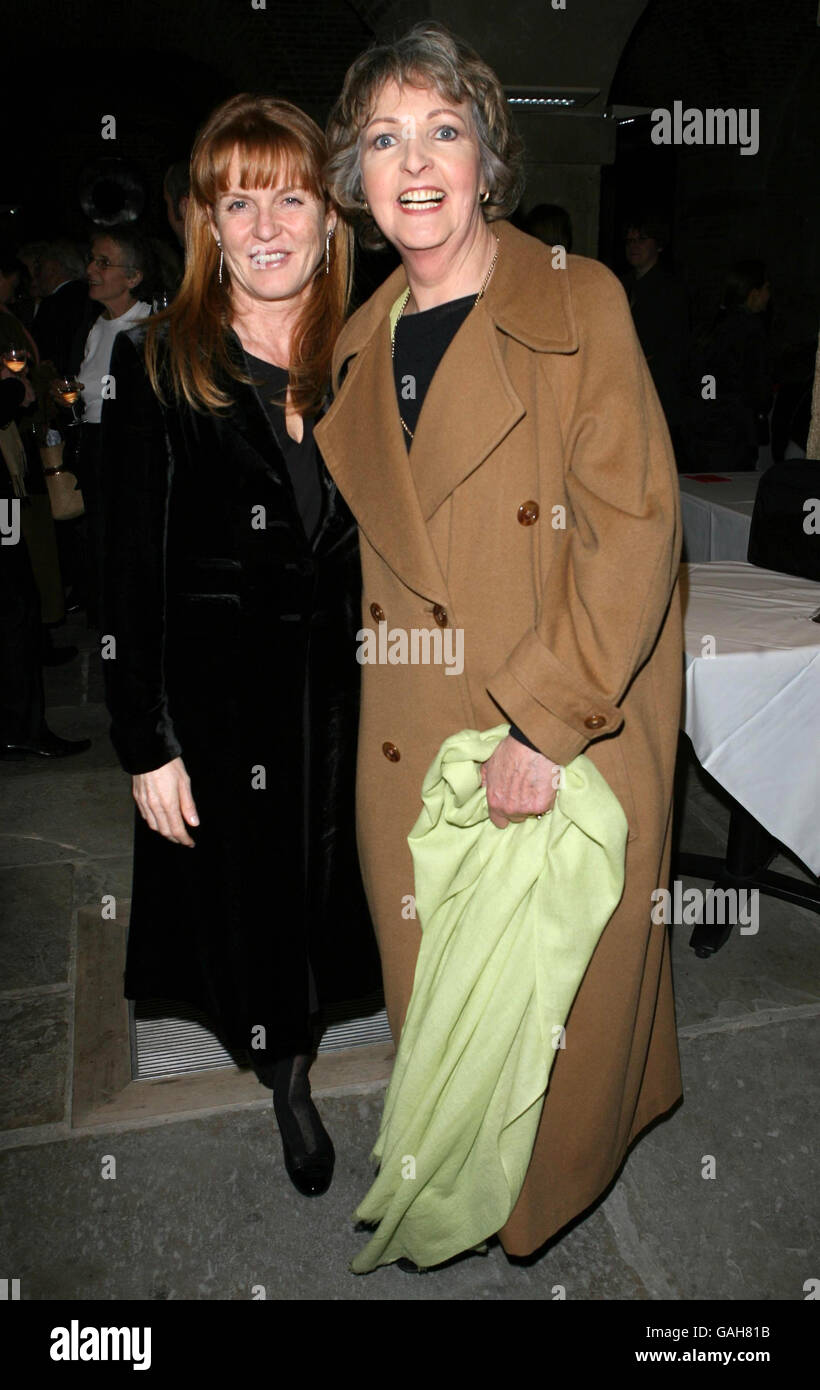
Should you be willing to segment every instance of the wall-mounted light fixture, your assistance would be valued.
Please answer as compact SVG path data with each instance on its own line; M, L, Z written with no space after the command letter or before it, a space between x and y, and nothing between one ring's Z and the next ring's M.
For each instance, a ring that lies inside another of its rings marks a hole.
M553 87L518 86L504 88L509 104L519 108L536 109L580 109L586 106L600 94L600 89L585 87Z

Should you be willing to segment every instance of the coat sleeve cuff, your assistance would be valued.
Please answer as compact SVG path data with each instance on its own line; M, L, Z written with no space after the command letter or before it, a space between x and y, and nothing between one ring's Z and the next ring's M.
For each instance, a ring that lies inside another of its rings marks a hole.
M593 739L612 734L623 725L623 714L619 707L599 692L581 685L540 641L534 632L530 632L521 641L506 662L487 684L488 693L512 725L517 725L540 752L558 765L565 766L583 751Z
M167 714L163 711L154 716L147 716L143 719L130 721L126 730L115 721L111 725L110 736L123 769L132 775L154 771L182 755L182 750Z

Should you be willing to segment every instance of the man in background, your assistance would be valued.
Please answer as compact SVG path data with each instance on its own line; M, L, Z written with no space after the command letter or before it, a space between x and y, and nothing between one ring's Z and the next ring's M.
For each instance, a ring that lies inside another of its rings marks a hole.
M164 177L163 188L169 224L184 252L185 242L185 215L189 199L190 187L189 166L188 161L177 161L169 167Z
M668 242L668 228L663 220L654 215L631 221L625 232L625 256L630 269L622 280L631 306L634 323L661 403L679 460L681 456L679 448L682 422L682 388L685 359L689 340L689 316L685 292L682 285L670 274L662 258Z
M43 362L50 362L62 373L69 370L73 342L88 313L88 290L83 259L78 249L68 240L56 239L45 244L32 266L33 291L39 302L35 314L32 331Z

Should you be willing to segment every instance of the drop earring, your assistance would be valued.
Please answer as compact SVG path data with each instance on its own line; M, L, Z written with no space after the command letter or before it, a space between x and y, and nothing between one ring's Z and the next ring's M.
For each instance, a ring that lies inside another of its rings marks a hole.
M489 199L489 190L487 190L479 196L479 204L485 204Z
M224 259L221 240L217 242L220 252L218 275L218 282L221 286L223 282L223 263Z
M325 271L326 275L329 274L330 268L330 242L334 235L334 229L330 228L327 233L326 240L326 244Z

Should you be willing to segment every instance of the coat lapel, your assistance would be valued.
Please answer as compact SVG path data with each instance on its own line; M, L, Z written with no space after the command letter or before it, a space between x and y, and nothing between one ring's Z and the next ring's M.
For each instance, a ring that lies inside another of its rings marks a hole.
M506 335L539 352L575 353L579 343L565 270L553 269L550 249L503 221L492 225L500 243L499 259L484 296L467 317L446 352L425 397L411 451L413 475L423 515L427 519L469 474L479 467L526 413L507 373L500 345ZM539 294L532 293L533 284L539 285Z
M442 503L470 473L480 466L526 412L509 379L500 356L494 325L481 302L469 314L447 350L425 396L410 454L410 465L422 516L427 521Z
M328 468L370 544L410 589L434 602L446 602L446 586L426 526L411 473L399 420L393 376L388 321L386 314L351 369L349 379L315 432Z
M435 601L443 601L447 590L425 523L468 475L479 467L526 413L505 369L500 343L504 334L539 352L574 353L578 348L577 328L565 271L553 268L550 249L503 221L492 225L501 242L498 262L485 294L456 334L430 384L408 458L399 420L390 349L388 311L407 283L403 268L398 268L344 328L334 356L335 380L345 362L354 359L332 407L317 429L317 439L329 468L369 541L390 567L411 589Z

